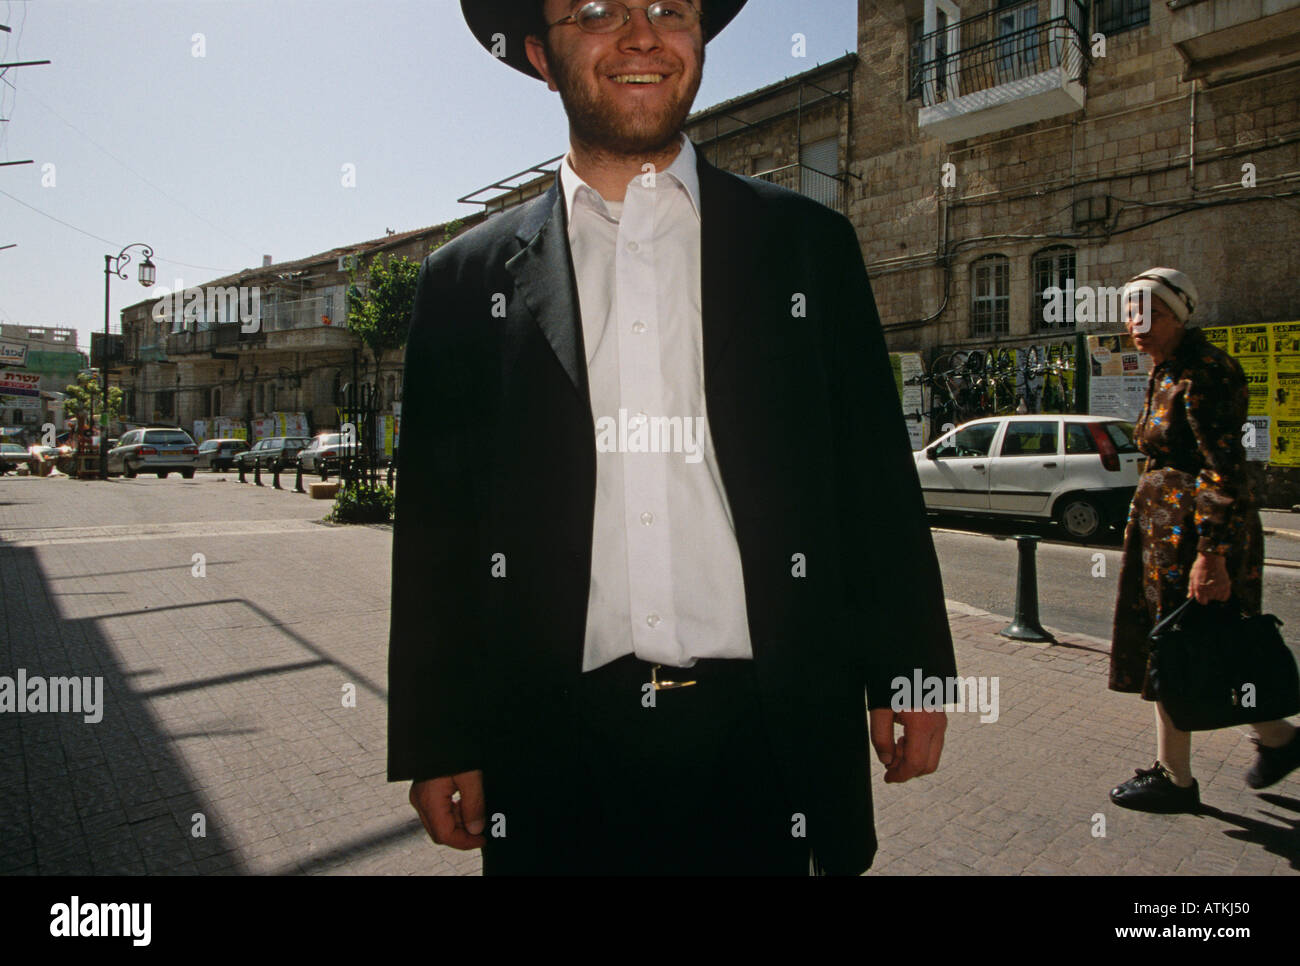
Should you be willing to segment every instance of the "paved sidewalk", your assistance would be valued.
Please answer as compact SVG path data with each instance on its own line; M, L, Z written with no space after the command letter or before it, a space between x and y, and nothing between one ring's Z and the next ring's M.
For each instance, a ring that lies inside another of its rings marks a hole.
M89 725L77 714L0 713L0 874L147 873L475 874L480 857L432 845L406 802L406 786L384 782L386 658L391 530L383 527L336 527L320 524L328 503L233 482L233 476L177 480L0 480L0 675L103 675L103 720ZM951 612L961 674L998 678L998 720L981 724L978 713L952 713L941 771L897 787L875 782L881 850L872 874L1290 873L1300 869L1300 773L1259 795L1240 781L1253 753L1244 735L1231 730L1196 736L1193 763L1209 813L1202 816L1146 816L1111 807L1105 791L1154 759L1153 711L1140 698L1106 691L1106 643L1066 634L1055 647L1019 646L996 636L1003 620L955 603ZM355 689L355 707L344 706L347 685ZM193 835L201 815L206 835Z

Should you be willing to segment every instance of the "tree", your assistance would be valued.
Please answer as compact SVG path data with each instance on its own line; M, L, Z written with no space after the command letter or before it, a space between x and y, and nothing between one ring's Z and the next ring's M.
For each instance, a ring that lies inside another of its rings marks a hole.
M349 273L347 328L358 336L370 350L376 365L376 385L381 385L381 353L404 347L414 306L420 264L404 256L375 256L366 266L364 288L358 286L358 274L354 271ZM431 246L429 252L435 251L458 233L464 225L459 219L445 224L442 239Z
M107 425L116 421L119 417L123 399L122 389L110 386L108 397L108 416L105 420L101 405L102 397L102 388L95 373L83 372L77 376L77 382L66 387L67 400L65 406L76 417L79 428L88 426L92 410L99 425Z
M380 353L402 347L405 343L414 304L420 264L405 256L376 256L367 264L364 285L359 287L356 270L349 273L347 328L361 338L378 361ZM463 229L463 222L457 219L444 226L442 239L430 246L429 252L435 251L458 234Z

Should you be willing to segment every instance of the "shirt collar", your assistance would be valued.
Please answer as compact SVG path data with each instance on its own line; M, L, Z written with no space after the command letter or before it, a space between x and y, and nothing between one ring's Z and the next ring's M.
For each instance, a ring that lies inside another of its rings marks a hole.
M671 165L659 176L671 177L685 189L698 220L700 216L699 183L696 151L690 139L683 133L681 149ZM600 194L579 176L572 166L569 153L560 166L561 184L566 203L566 210L572 217L575 201L580 197L585 197L600 212L609 216L609 210Z

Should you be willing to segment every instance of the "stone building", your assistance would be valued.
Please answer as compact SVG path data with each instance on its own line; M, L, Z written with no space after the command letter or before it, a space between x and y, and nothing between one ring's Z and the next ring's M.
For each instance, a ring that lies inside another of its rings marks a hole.
M1052 285L1116 286L1153 264L1177 267L1196 280L1202 300L1195 314L1205 323L1284 321L1300 317L1300 217L1294 199L1300 175L1300 0L1026 0L859 0L859 41L849 167L855 188L847 210L858 231L892 349L919 349L928 359L946 349L1030 344L1080 331L1120 331L1120 319L1044 321L1043 289Z
M363 269L373 258L402 256L417 262L459 225L453 223L390 235L279 264L265 257L263 265L192 287L180 281L168 288L184 294L178 299L169 294L136 303L121 312L125 362L122 373L124 423L178 425L194 433L197 424L207 430L199 435L213 437L217 430L254 434L254 422L281 414L303 414L309 434L337 427L341 388L355 377L378 393L380 409L391 414L393 403L400 402L402 350L388 351L377 361L345 324L350 270Z
M63 400L67 386L76 381L78 373L87 367L87 354L78 348L76 330L68 327L3 324L0 328L0 371L6 371L14 377L11 381L0 380L0 422L9 432L10 437L35 440L44 423L54 423L59 434L64 431Z

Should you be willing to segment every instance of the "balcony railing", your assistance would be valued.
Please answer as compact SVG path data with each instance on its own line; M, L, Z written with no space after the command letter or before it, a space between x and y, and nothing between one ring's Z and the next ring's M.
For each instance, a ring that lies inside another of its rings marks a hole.
M913 61L917 75L912 80L913 88L919 83L924 106L928 107L963 96L1009 84L1061 67L1070 81L1084 82L1087 65L1086 8L1080 0L1031 0L1025 3L995 9L945 25L921 37Z
M796 163L754 174L756 178L797 191L839 212L844 214L844 178L838 175L828 174L805 165Z

